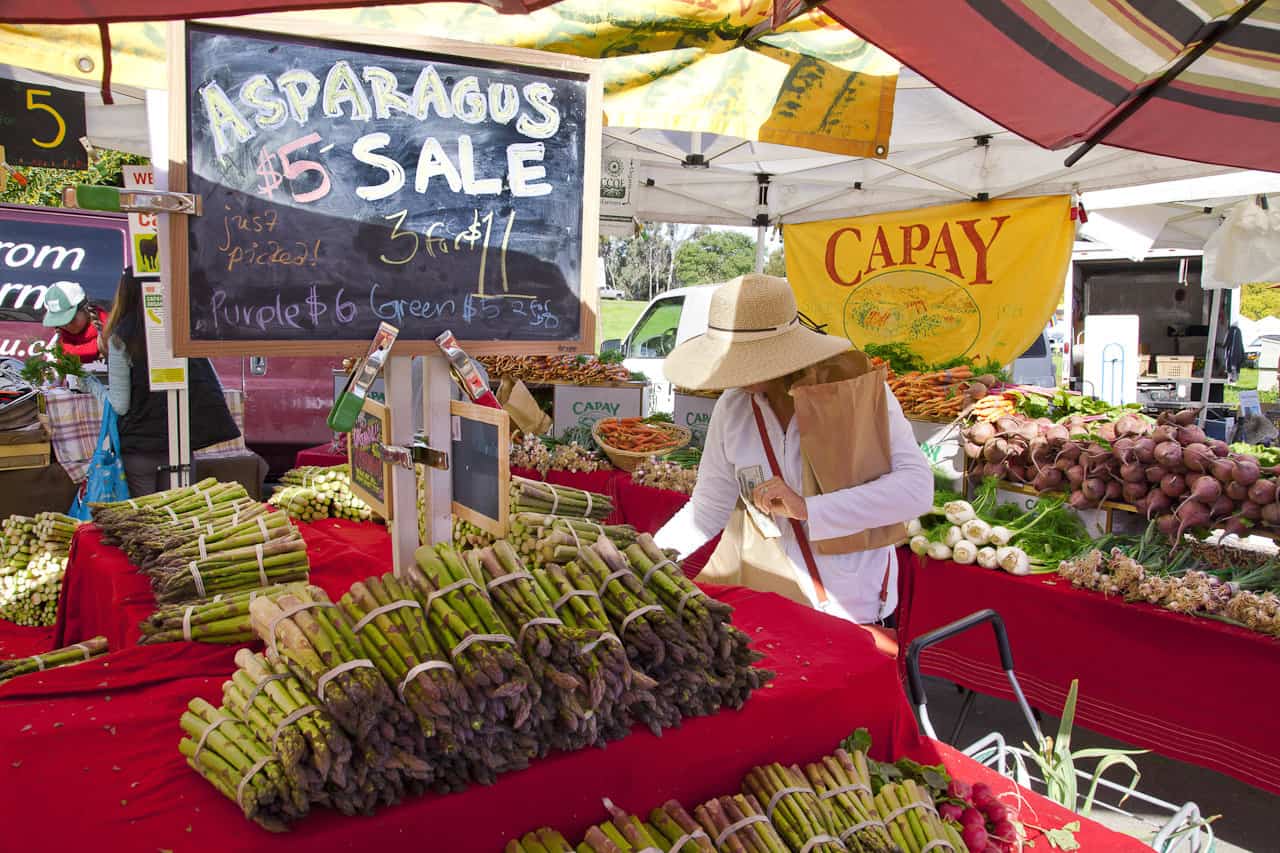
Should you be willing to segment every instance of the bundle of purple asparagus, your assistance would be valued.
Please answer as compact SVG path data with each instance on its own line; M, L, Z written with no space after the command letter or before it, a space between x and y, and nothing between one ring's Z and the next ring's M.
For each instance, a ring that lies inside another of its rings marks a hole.
M468 572L459 554L450 547L442 545L434 549L422 546L415 554L417 566L407 568L403 573L420 601L428 623L440 647L446 650L480 717L480 727L474 728L471 755L471 775L475 781L488 785L501 773L524 768L540 752L534 710L541 698L541 687L520 655L516 638L510 635L479 580Z

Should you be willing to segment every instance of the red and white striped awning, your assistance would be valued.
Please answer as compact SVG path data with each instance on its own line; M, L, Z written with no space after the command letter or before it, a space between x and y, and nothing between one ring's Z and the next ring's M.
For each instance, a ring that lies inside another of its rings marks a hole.
M974 109L1032 141L1054 150L1097 139L1121 147L1195 161L1280 172L1280 0L828 0L821 8L857 33ZM1204 41L1213 44L1188 65Z

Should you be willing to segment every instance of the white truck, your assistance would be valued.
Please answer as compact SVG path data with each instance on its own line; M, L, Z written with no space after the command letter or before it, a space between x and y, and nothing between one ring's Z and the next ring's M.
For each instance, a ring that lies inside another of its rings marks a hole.
M650 301L625 338L605 340L601 345L602 351L621 351L624 356L624 364L629 370L645 375L650 381L650 411L672 412L674 407L674 388L666 379L662 369L663 359L680 343L706 332L711 298L716 285L704 285L670 290Z

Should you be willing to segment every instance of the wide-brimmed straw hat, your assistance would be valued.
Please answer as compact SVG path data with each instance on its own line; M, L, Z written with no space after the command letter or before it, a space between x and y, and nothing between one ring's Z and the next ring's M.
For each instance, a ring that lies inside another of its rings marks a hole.
M851 345L847 339L816 332L802 325L793 293L784 279L761 274L748 274L718 286L711 299L707 332L678 345L665 359L663 367L667 379L677 386L695 390L718 390L743 386L778 378L848 350Z

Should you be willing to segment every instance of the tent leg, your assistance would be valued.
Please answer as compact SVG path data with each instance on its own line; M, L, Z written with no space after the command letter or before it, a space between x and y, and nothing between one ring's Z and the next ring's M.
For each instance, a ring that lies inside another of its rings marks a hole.
M768 228L763 225L757 227L757 235L755 251L755 260L754 271L757 273L763 273L766 261L767 234Z
M1204 372L1204 380L1202 384L1201 401L1201 407L1199 415L1199 423L1202 429L1206 421L1212 385L1215 350L1221 308L1222 288L1214 288L1213 292L1210 315Z

